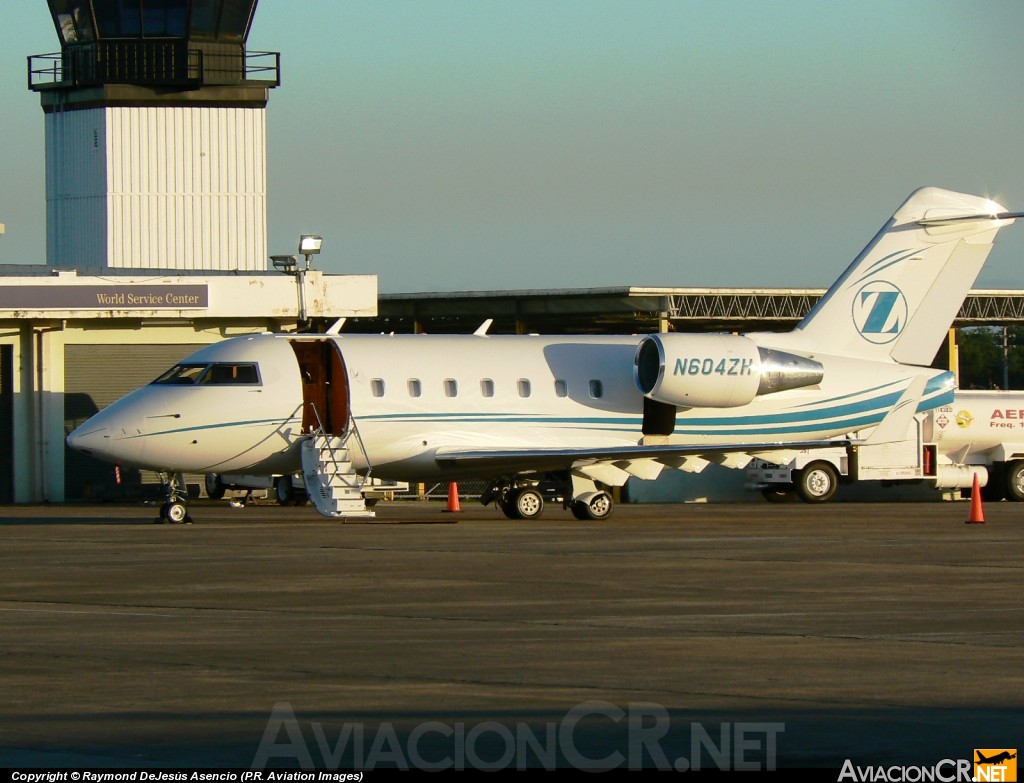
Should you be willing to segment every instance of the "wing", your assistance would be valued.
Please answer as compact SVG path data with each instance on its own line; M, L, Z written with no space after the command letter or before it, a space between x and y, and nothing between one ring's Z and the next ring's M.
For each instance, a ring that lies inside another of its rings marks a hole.
M565 470L580 470L610 484L621 484L630 476L654 479L665 466L698 472L711 463L724 464L730 467L742 467L753 456L769 457L773 453L807 449L842 447L851 444L850 440L814 440L795 442L759 442L731 444L646 445L588 448L486 449L439 449L434 456L439 466L456 471L492 476Z

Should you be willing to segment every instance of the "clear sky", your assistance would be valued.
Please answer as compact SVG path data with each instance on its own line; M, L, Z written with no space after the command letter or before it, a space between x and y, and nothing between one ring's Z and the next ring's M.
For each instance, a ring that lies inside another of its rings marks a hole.
M270 252L293 252L300 232L320 232L325 238L321 269L379 274L381 291L462 290L640 285L691 286L827 286L915 187L935 185L993 197L1012 209L1024 210L1024 3L1014 0L969 3L940 0L860 0L848 3L733 0L260 0L248 48L281 51L283 84L271 93L268 114ZM0 219L8 228L0 243L0 263L44 262L43 118L37 95L26 90L25 56L59 49L44 0L4 0L0 26ZM978 286L1024 288L1024 222L1004 231Z

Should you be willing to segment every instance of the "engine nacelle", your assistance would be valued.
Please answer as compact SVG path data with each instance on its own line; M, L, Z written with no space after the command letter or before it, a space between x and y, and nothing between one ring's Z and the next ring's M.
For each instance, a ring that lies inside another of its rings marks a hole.
M639 390L646 396L659 402L686 407L706 407L721 408L742 406L752 401L756 396L820 383L823 377L823 367L819 362L784 352L759 347L747 337L724 334L660 334L646 336L639 345L634 362L634 379Z

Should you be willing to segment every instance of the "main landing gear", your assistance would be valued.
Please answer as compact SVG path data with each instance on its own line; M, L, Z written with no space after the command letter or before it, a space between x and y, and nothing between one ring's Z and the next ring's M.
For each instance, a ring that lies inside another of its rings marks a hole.
M158 518L153 521L157 524L192 524L192 519L188 513L187 500L187 491L183 474L178 473L161 476L165 497L165 501L161 504Z
M610 494L589 481L546 479L529 481L496 481L481 497L481 504L488 505L494 501L508 519L525 520L536 519L540 517L547 503L561 503L564 508L568 508L577 520L603 520L611 515L614 504Z
M613 509L613 501L611 495L604 491L595 491L570 501L570 510L575 518L581 520L602 520L609 517Z

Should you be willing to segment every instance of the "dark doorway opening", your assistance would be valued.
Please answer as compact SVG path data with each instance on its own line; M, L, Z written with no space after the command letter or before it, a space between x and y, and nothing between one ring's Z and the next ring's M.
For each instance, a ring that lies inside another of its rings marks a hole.
M349 396L347 376L342 356L334 340L290 340L299 365L303 391L303 410L302 431L307 434L322 427L325 432L331 434L343 434L348 426Z

